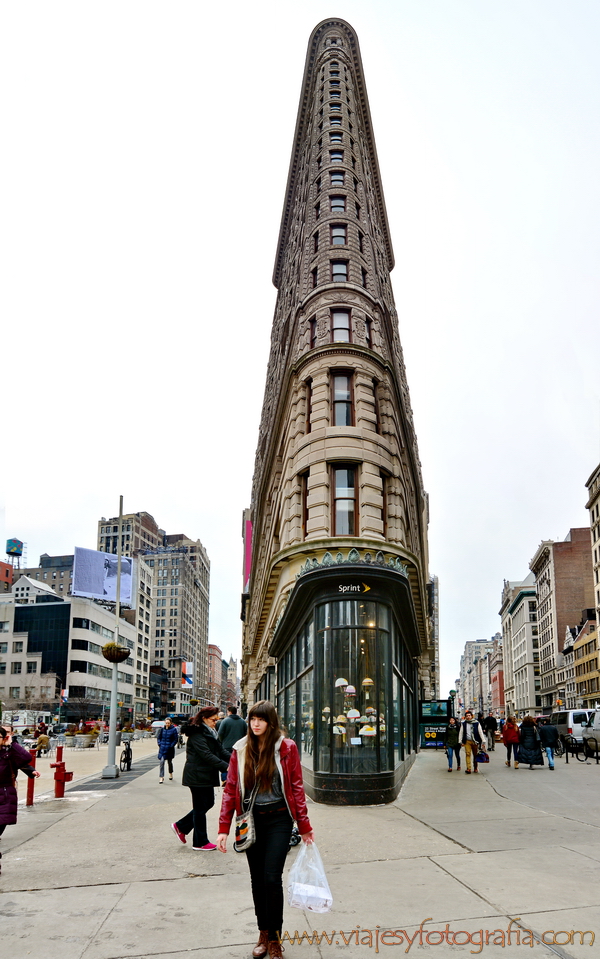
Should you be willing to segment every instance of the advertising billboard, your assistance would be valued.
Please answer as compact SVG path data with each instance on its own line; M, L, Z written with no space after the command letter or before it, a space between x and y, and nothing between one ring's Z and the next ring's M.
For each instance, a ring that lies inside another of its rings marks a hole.
M116 602L117 567L118 561L117 555L83 548L75 547L74 556L72 595L112 602ZM120 603L127 606L132 606L133 560L129 557L121 557Z

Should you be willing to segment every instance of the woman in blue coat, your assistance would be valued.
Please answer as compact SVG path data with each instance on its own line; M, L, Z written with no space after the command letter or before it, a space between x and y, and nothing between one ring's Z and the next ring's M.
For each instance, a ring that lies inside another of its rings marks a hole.
M30 765L31 761L30 754L16 742L12 742L12 729L0 726L0 837L8 825L17 823L18 797L15 782L18 771L23 770L29 778L37 778L41 774Z
M178 739L179 734L177 729L172 723L171 718L166 718L164 727L159 728L157 736L158 746L158 756L160 764L159 771L159 783L164 783L164 766L166 760L168 765L169 779L173 781L173 760Z

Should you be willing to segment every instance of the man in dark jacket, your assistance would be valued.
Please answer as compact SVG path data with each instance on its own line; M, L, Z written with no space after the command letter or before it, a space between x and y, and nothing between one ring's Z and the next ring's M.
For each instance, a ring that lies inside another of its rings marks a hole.
M490 711L487 717L482 721L482 728L486 734L488 750L493 751L495 748L495 734L498 727L498 723L492 712Z
M559 739L559 734L557 728L548 721L541 721L538 728L541 747L545 749L548 759L549 769L554 769L554 751Z
M244 737L247 733L247 725L243 719L237 714L237 707L230 705L227 709L228 716L219 724L218 735L225 749L231 751L235 742Z
M231 752L235 743L247 734L247 725L243 719L237 714L237 707L230 705L227 709L227 717L219 723L218 736L224 748ZM223 785L227 778L227 773L221 772L221 778Z

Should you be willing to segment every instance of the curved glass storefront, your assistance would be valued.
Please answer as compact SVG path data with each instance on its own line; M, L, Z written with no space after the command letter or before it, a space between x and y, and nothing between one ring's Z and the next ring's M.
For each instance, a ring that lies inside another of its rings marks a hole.
M291 640L282 648L277 667L277 708L289 735L298 744L308 793L318 801L354 804L391 801L397 793L403 778L402 767L417 749L417 700L416 667L390 603L358 598L317 600Z

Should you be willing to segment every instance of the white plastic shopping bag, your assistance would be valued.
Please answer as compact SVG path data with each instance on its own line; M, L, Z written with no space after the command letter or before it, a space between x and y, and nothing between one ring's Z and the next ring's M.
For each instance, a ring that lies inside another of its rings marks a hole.
M295 861L290 870L288 878L288 904L293 907L320 913L328 912L332 907L333 899L325 873L321 857L315 843L302 843Z

